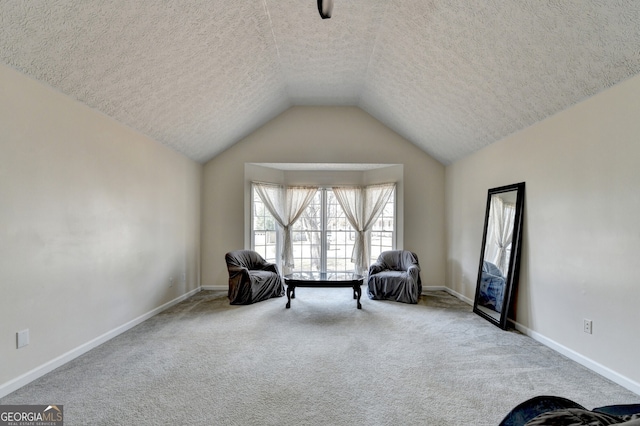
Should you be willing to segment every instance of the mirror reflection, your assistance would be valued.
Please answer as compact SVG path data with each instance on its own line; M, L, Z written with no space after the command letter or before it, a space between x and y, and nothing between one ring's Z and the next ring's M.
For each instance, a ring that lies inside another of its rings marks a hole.
M495 317L502 312L504 297L504 291L509 268L508 261L510 257L513 234L513 227L515 216L515 203L517 194L516 190L500 194L493 194L490 199L489 214L480 286L480 295L478 304L487 310L489 314Z
M522 201L520 191L524 191L524 183L505 187L489 190L481 260L474 310L491 321L505 329L512 286L516 274L509 274L510 270L516 265L518 250L513 248L519 243L521 224L521 209Z

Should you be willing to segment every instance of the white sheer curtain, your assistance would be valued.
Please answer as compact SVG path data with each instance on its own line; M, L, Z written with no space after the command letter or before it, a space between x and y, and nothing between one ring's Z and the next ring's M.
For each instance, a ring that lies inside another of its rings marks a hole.
M371 228L383 209L394 190L396 184L392 183L362 187L332 187L333 191L336 198L343 210L347 219L351 225L357 232L351 259L355 266L356 273L364 275L368 269L370 250Z
M492 226L490 231L494 246L493 262L503 273L506 276L508 272L508 264L510 249L513 237L515 210L515 205L506 203L498 196L492 196L490 208L490 222Z
M283 229L283 239L282 262L283 274L290 274L294 267L293 248L291 234L291 227L295 223L312 200L318 189L317 187L286 187L279 185L260 183L254 182L253 185L256 191L267 208L276 221Z

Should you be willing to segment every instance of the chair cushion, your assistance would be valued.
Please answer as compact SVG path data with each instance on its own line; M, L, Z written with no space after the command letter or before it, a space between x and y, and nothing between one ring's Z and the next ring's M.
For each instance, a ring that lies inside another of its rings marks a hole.
M375 278L378 279L392 279L396 278L398 279L402 279L406 278L407 274L405 271L398 271L386 270L375 274Z
M420 296L421 286L413 280L407 272L386 270L369 276L367 283L367 293L369 298L375 300L391 300L399 302L415 304Z

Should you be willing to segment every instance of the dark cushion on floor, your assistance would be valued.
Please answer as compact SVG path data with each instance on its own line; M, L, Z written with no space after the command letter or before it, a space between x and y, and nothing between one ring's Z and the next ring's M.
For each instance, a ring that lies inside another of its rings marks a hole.
M624 421L621 418L602 413L593 412L585 409L572 408L550 411L539 415L525 424L525 426L603 426L620 424Z
M537 396L521 403L511 410L498 426L522 426L539 415L546 412L562 409L572 408L585 409L585 407L565 398L554 396Z
M640 404L624 404L599 407L590 411L578 404L565 398L554 396L537 396L521 403L511 410L498 426L580 426L584 425L595 426L601 426L614 424L625 426L640 426Z
M636 415L640 418L640 404L622 404L618 405L612 405L595 408L591 411L597 412L604 413L620 417Z

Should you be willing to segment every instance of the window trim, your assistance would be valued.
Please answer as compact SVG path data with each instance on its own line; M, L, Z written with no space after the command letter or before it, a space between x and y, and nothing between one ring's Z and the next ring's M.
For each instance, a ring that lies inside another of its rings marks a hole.
M285 185L308 185L312 184L320 186L357 185L369 185L393 181L396 182L396 188L394 204L395 214L395 247L399 250L404 248L404 164L360 163L272 163L246 162L244 166L244 220L243 245L245 249L251 249L252 194L251 181L270 182Z
M328 249L329 237L329 233L333 231L329 229L328 222L331 217L329 210L329 191L333 191L333 186L325 185L321 185L316 187L319 200L320 212L320 230L314 229L308 231L319 232L320 235L319 271L328 271L334 269L328 269L329 263ZM264 251L263 256L268 260L276 263L279 268L283 268L281 255L282 251L283 234L281 226L276 225L275 260L265 255L272 250L261 250L256 246L256 232L254 228L255 211L256 203L260 197L257 194L253 185L256 181L251 182L250 206L248 210L250 211L250 249L255 250L262 253ZM382 230L375 231L371 228L370 235L375 232L386 233L391 233L391 247L382 247L382 251L396 249L398 223L397 216L397 183L394 183L393 198L391 204L391 217L393 220L393 225L391 229L385 230L382 224ZM375 253L381 248L381 243L374 246L370 237L368 251ZM335 258L331 256L331 260L348 259L346 251L343 256ZM370 265L375 259L370 257L367 261ZM349 223L350 234L355 232ZM300 259L303 263L306 258L303 254ZM336 199L335 203L338 209L340 206ZM300 230L294 230L294 232L300 232ZM377 250L371 250L375 247Z

